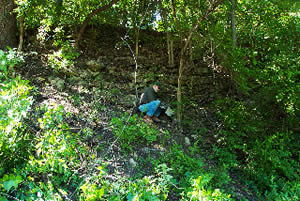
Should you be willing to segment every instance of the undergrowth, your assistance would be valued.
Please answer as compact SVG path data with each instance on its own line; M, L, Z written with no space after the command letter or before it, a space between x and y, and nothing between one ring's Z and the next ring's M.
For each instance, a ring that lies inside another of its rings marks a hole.
M266 129L266 125L270 125L270 121L250 104L230 99L222 100L216 104L217 112L223 124L216 134L216 143L213 147L212 157L217 158L219 163L215 167L207 166L198 142L186 149L181 145L171 141L172 135L165 131L163 136L157 126L148 126L138 115L123 114L112 118L109 127L113 135L113 143L108 146L119 146L124 157L133 154L142 147L163 146L162 151L154 157L149 156L137 162L139 166L148 165L148 173L144 172L140 169L133 179L128 176L112 175L106 168L110 163L102 158L96 158L93 146L86 144L84 138L93 136L93 129L85 128L81 132L73 133L65 120L68 115L64 110L63 106L55 105L44 105L36 108L33 104L36 89L32 88L29 82L12 73L14 66L22 64L22 58L12 50L8 52L0 52L1 75L0 100L0 200L133 200L166 200L171 197L177 200L227 200L247 200L236 194L235 190L227 187L232 183L230 172L237 172L244 184L256 192L258 199L269 200L298 200L299 194L299 169L296 134L284 126ZM107 146L103 150L110 150Z
M218 143L214 145L215 156L217 157L220 163L228 169L238 170L244 175L245 183L255 189L260 198L266 200L298 200L299 196L299 163L297 160L299 153L297 147L299 142L297 136L292 130L288 129L289 124L281 120L277 120L272 117L272 122L269 116L264 115L266 112L256 109L260 105L254 102L246 104L242 101L233 100L228 98L217 102L216 105L218 110L217 113L224 124L217 134Z
M68 115L64 110L63 106L53 104L37 107L33 106L33 96L36 91L28 81L24 80L19 76L14 76L10 71L14 66L22 61L16 53L10 52L1 52L1 69L0 108L1 120L0 147L1 151L0 158L0 201L13 200L166 200L171 194L182 200L197 200L201 199L216 200L230 200L230 196L213 184L214 174L205 172L201 167L204 161L195 159L185 154L180 146L176 144L170 147L171 154L165 153L159 158L150 160L153 165L149 174L140 173L136 178L122 177L113 178L106 170L107 163L101 158L96 158L91 147L84 143L82 134L72 132L65 119ZM115 140L121 147L125 154L134 150L137 145L151 147L154 143L158 143L159 133L157 129L146 124L136 115L132 116L127 114L120 117L112 118L110 127L115 135ZM167 132L164 140L169 140L170 137Z

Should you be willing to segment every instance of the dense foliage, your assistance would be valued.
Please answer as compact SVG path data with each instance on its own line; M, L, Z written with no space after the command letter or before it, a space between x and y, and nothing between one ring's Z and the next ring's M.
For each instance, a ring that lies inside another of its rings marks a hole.
M239 91L243 96L224 99L217 103L218 113L223 123L223 127L218 134L220 141L215 147L222 161L230 160L230 167L242 167L248 177L255 178L261 191L265 193L270 200L292 200L296 199L299 178L298 173L299 163L296 161L299 155L298 149L299 139L296 133L300 131L297 124L299 113L299 93L298 72L299 48L298 33L296 29L299 19L292 9L292 5L287 2L283 3L275 3L271 1L261 1L251 2L245 1L236 9L237 21L237 30L243 30L238 32L238 46L234 47L229 40L227 44L223 42L218 52L223 57L222 61L231 73ZM213 34L219 35L224 31L215 29ZM226 35L222 35L225 41Z
M190 56L190 62L208 56L214 65L210 64L214 72L223 73L225 80L229 79L226 96L222 96L212 104L221 126L215 131L212 158L217 159L219 167L209 170L205 169L198 142L186 149L176 143L169 145L168 150L155 159L149 159L141 162L147 167L150 163L152 168L150 173L132 178L117 175L113 179L106 170L107 162L104 158L97 158L90 146L83 142L82 138L93 135L93 130L84 127L80 132L73 132L65 120L68 115L60 105L45 105L37 108L33 107L33 97L37 89L33 88L28 81L14 74L14 68L22 65L23 57L11 49L6 52L0 51L0 200L61 200L65 199L86 200L165 200L174 193L179 200L230 200L237 196L233 192L223 187L231 182L229 173L238 172L245 185L255 192L259 200L299 200L299 194L299 99L299 12L294 1L246 0L216 1L148 0L144 1L132 0L120 0L91 18L87 25L96 26L106 24L127 29L123 39L129 46L135 44L138 55L139 40L148 40L139 36L139 29L163 32L161 48L167 47L164 39L174 40L175 51L180 52L184 47L183 43L191 43L189 52L184 52L182 58ZM74 60L79 57L81 40L76 48L75 41L80 29L89 15L98 8L108 5L111 1L81 0L77 1L71 0L15 0L19 25L24 24L28 47L34 43L41 49L48 49L47 64L57 72L67 71L74 66ZM124 155L132 154L136 146L143 144L149 146L159 142L167 144L173 136L166 131L161 137L157 128L147 125L136 115L127 114L113 117L109 126ZM216 3L220 3L217 8L210 10ZM87 172L80 172L84 166ZM206 55L209 48L211 55Z
M89 135L90 130L86 127L82 133L72 133L68 125L63 120L67 117L62 106L50 105L32 109L32 89L26 80L6 74L1 77L2 82L1 89L1 133L0 194L0 200L18 199L25 200L60 200L65 199L88 200L97 200L101 199L114 200L166 200L172 186L180 185L178 192L183 200L213 199L218 200L230 200L230 196L225 194L217 188L222 182L213 185L211 181L215 173L206 174L202 167L203 163L195 160L184 154L182 147L175 144L171 155L164 155L156 160L148 159L153 165L153 175L143 176L134 179L123 177L111 179L105 169L107 164L103 158L96 158L92 150L82 141L82 137ZM115 117L111 122L113 130L120 142L124 152L132 152L137 140L150 145L157 139L158 133L155 129L151 128L138 117L127 115L119 118ZM4 70L9 65L16 64L21 61L20 57L12 51L8 52L1 52L2 66ZM80 173L81 166L86 166L87 174ZM168 168L167 164L172 165L175 169ZM165 132L167 141L170 136ZM169 157L178 159L169 161ZM192 152L197 153L197 147ZM189 173L182 170L190 171ZM92 165L88 166L84 163ZM72 193L68 192L72 189Z

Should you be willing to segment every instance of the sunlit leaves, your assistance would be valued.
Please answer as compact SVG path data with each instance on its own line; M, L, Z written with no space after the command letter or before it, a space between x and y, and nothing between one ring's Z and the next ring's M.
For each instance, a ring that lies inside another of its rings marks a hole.
M31 106L32 102L32 97L28 97L32 87L29 86L28 81L21 80L19 76L10 80L9 76L11 73L13 66L22 61L22 58L18 57L12 50L6 53L0 50L0 63L1 67L0 69L0 73L5 75L5 77L0 76L2 80L0 87L0 149L3 154L0 155L0 157L12 157L8 155L5 155L5 151L8 150L14 152L19 148L19 142L22 142L23 138L19 133L19 129L24 129L22 122L23 118L26 117L27 113Z
M3 187L8 193L12 188L17 189L18 185L23 181L22 177L20 175L14 176L16 175L12 174L7 175L7 174L1 179L0 180L0 188L2 184L3 186Z
M300 19L289 14L293 9L291 1L289 4L290 8L278 2L272 1L238 1L236 10L237 30L237 37L238 48L233 48L229 39L230 27L226 25L226 20L222 23L218 22L217 26L211 29L220 42L222 47L217 50L221 58L224 57L223 64L235 75L231 78L234 79L238 86L244 93L257 92L258 97L264 96L269 101L257 103L260 104L265 104L269 105L271 103L278 104L283 111L293 115L295 111L297 85L296 84L297 65L295 61L300 59L296 52L298 51L298 43L296 25ZM223 38L221 41L219 37Z
M213 189L208 188L208 184L211 180L213 177L213 175L207 174L203 174L205 175L200 175L197 179L191 178L190 183L191 183L191 187L189 191L182 193L183 196L181 200L220 200L224 201L229 200L227 201L232 200L229 195L226 194L221 192L220 189L216 189L212 190Z

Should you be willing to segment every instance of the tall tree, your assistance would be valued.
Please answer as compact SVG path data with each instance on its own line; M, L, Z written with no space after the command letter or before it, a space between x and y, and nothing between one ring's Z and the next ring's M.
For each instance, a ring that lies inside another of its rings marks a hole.
M16 47L17 43L17 39L16 35L17 31L17 24L15 15L12 12L15 7L14 2L14 0L1 0L0 3L0 49L6 49L7 46L14 47Z
M180 64L178 74L178 78L177 99L177 119L180 124L182 121L183 112L182 103L182 80L184 68L185 60L185 54L193 35L199 27L203 21L205 19L213 12L215 11L217 7L225 1L226 0L217 0L211 3L209 7L201 14L193 25L185 31L184 30L183 21L186 19L180 19L177 15L177 9L175 0L172 0L172 4L171 2L173 16L176 22L178 31L183 41L180 54ZM187 32L188 33L187 38L185 34L185 33ZM185 13L185 8L184 11Z
M166 31L167 35L167 44L168 62L169 66L171 66L173 67L175 63L174 60L174 43L172 35L172 32L170 31L171 27L171 25L169 21L168 20L168 10L163 5L162 0L160 0L158 1L161 15L163 23L162 26L165 33Z

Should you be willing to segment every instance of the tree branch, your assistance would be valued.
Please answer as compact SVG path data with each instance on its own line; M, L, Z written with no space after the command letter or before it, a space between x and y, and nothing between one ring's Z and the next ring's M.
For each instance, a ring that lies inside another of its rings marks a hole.
M91 18L98 13L105 10L109 8L113 5L117 3L120 0L112 0L109 4L101 7L95 10L87 16L83 23L83 25L82 25L80 30L77 36L76 43L76 45L78 45L78 41L79 42L86 27Z
M200 17L193 29L191 30L184 46L182 50L181 51L181 55L184 55L185 52L192 37L192 36L199 26L202 21L212 12L221 4L226 0L220 0L218 1L206 11L206 13Z

